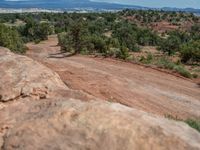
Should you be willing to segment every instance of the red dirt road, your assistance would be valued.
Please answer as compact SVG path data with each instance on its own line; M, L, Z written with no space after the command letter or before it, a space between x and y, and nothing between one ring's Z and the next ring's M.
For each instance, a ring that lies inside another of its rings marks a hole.
M61 58L49 58L49 54L58 53L60 48L57 46L57 39L53 35L49 40L36 45L32 43L27 44L29 50L27 53L28 56L38 61L39 61L58 73L63 81L72 89L81 90L99 98L114 102L117 102L132 107L156 114L161 115L171 115L176 116L179 118L187 118L191 117L200 118L200 88L196 84L191 81L149 68L133 64L110 59L96 58L85 56L77 56Z

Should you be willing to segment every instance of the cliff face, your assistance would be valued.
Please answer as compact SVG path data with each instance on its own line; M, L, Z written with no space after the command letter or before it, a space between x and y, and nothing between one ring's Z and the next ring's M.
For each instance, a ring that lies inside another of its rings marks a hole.
M103 101L87 94L81 91L76 91L68 88L61 80L57 74L41 64L27 57L14 54L5 49L0 49L0 56L0 131L0 149L7 150L15 149L24 150L37 150L41 149L56 150L54 149L71 150L89 149L96 150L112 150L155 149L200 149L200 134L183 123L170 120L146 113L142 111L124 106L120 104Z

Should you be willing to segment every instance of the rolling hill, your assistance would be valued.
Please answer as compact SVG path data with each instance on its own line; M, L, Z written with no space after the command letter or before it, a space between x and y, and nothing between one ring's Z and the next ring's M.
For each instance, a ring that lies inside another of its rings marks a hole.
M150 9L157 9L155 8L151 8L134 5L127 5L111 3L101 2L95 2L88 0L60 0L56 1L42 0L23 0L25 1L19 0L21 1L15 0L10 0L12 1L4 0L0 0L0 8L12 8L16 9L23 8L32 8L51 9L70 10L84 9L101 10L113 10L132 9L141 9L145 10ZM183 11L195 13L200 13L200 9L187 8L183 9L177 8L172 8L167 7L163 8L159 8L166 11Z

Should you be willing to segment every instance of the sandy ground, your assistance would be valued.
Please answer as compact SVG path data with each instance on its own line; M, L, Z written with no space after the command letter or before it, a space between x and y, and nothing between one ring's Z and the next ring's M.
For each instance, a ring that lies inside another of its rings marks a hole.
M110 101L116 102L152 113L160 115L172 115L182 119L189 118L200 118L200 88L193 82L187 79L180 78L157 70L138 65L105 58L98 58L87 56L77 56L61 58L49 58L50 54L59 53L60 48L57 44L57 40L55 36L51 36L48 40L36 45L32 43L27 44L28 49L27 56L28 56L44 64L59 74L61 78L71 89L82 90L96 97Z

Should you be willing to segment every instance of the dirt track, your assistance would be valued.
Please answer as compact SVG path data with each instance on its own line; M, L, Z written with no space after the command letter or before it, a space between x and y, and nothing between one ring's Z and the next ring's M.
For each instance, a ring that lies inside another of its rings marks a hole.
M99 98L114 102L116 102L160 115L171 115L176 116L179 118L186 118L191 117L200 118L200 88L196 84L191 81L187 80L149 68L124 62L114 60L110 59L96 58L85 56L76 56L65 58L49 58L49 54L58 53L60 48L57 46L57 40L53 35L49 40L36 45L31 43L27 45L29 49L27 55L38 61L39 61L58 73L63 81L72 89L82 90L90 94Z

